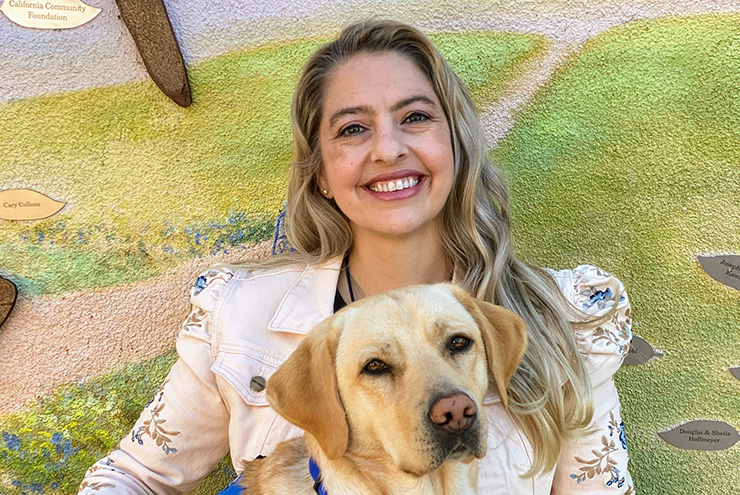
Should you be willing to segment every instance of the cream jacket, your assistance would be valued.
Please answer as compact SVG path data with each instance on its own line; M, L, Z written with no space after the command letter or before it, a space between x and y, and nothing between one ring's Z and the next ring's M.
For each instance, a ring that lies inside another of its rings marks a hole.
M192 310L177 339L179 358L131 431L110 454L89 469L81 485L80 494L173 494L190 492L228 452L238 473L243 462L269 454L278 443L301 434L301 430L285 421L271 409L258 382L271 376L311 328L332 314L340 263L339 259L320 267L290 268L255 273L239 266L217 265L198 278L191 292ZM561 494L634 494L633 484L627 468L626 440L613 376L623 360L631 337L629 304L619 281L595 267L581 266L574 270L552 272L566 298L581 310L597 315L616 304L618 309L611 320L592 329L577 331L577 339L594 387L596 431L592 435L565 445L555 470L532 478L520 477L530 468L532 452L528 441L494 394L486 398L485 407L489 421L488 454L480 463L479 493L508 495Z

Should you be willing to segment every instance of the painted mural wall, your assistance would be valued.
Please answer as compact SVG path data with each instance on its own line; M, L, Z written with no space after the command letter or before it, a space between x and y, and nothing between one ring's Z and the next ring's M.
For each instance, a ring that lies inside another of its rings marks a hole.
M314 49L352 21L379 15L409 22L428 32L472 91L491 145L491 155L511 182L518 252L528 262L560 269L586 263L600 266L623 280L632 301L634 330L663 354L641 366L622 366L617 378L638 494L736 494L740 483L740 445L713 452L677 449L657 434L696 419L717 420L740 429L740 381L730 371L740 365L740 291L711 278L700 266L697 256L740 255L740 5L734 0L614 0L306 1L244 0L165 2L188 68L194 103L186 109L175 105L153 85L113 0L89 0L88 4L102 10L92 21L71 30L43 30L21 27L0 13L0 190L33 189L65 205L57 214L39 221L0 220L0 276L17 287L17 296L0 280L0 333L0 494L74 493L85 470L125 435L173 362L175 336L188 311L187 291L198 273L214 263L270 256L290 159L289 101L302 64ZM196 492L215 493L234 476L226 459Z

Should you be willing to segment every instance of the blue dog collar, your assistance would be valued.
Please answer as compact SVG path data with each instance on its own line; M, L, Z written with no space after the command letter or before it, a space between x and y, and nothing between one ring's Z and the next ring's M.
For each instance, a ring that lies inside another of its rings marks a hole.
M328 495L326 489L323 484L323 481L320 468L316 463L312 456L309 459L309 471L314 482L314 491L319 495Z

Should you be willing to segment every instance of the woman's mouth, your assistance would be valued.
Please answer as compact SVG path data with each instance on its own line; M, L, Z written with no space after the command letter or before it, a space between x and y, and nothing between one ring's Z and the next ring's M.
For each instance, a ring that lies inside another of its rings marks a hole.
M366 186L371 190L377 192L393 192L411 188L415 186L419 183L419 176L411 176L399 179L386 181L380 181L369 184Z

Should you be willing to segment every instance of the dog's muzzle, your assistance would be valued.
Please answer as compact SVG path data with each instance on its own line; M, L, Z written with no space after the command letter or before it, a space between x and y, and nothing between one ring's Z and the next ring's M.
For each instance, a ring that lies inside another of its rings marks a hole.
M460 458L468 453L481 458L485 451L484 444L481 433L478 408L473 400L466 393L458 392L451 395L434 398L428 410L427 421L427 430L434 444L435 460L440 464L449 458Z

